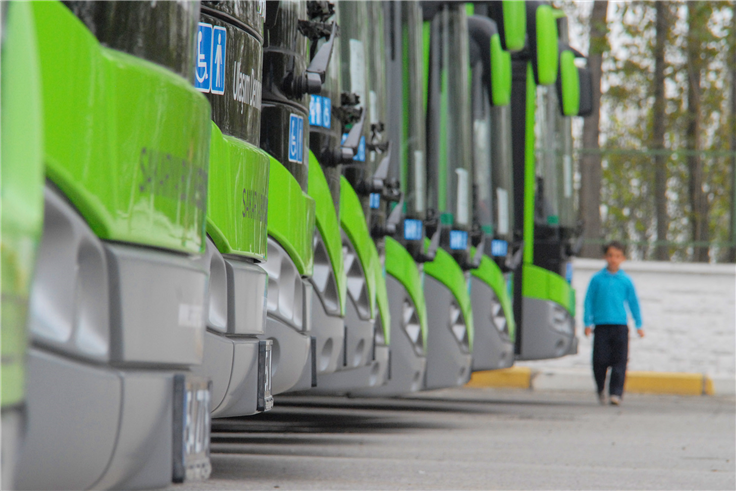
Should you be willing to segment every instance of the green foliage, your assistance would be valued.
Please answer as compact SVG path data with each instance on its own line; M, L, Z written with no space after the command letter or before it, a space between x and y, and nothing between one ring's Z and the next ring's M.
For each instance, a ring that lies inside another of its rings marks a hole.
M696 151L703 164L703 187L707 200L711 261L727 260L727 248L731 235L730 225L733 211L731 168L734 162L732 143L736 126L730 107L731 87L734 70L732 52L736 38L733 2L703 1L693 2L667 1L669 28L666 39L665 64L665 112L666 116L665 153L667 160L668 242L672 260L692 260L693 251L691 223L692 213L688 191L689 178L688 157ZM653 259L656 234L656 219L654 199L654 164L651 144L653 121L654 86L655 2L609 2L607 37L603 39L588 39L589 27L579 29L582 44L603 53L601 117L601 137L603 176L601 196L602 227L605 237L630 241L632 256L638 259ZM693 50L696 66L692 68L700 73L699 97L700 101L698 148L690 148L687 136L688 123L692 115L688 106L688 49ZM573 23L577 18L587 22L591 6L566 0L561 5Z

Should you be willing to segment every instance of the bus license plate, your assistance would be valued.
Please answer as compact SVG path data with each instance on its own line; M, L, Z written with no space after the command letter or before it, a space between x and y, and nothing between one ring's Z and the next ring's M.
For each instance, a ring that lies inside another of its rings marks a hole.
M173 481L177 482L206 480L211 473L210 452L210 440L211 420L210 413L211 391L211 382L206 378L180 374L174 376L174 442Z

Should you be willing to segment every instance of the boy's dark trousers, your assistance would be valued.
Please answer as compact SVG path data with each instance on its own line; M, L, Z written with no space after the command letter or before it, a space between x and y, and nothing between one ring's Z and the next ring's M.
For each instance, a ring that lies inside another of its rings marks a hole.
M596 325L594 330L593 351L593 371L599 394L604 391L607 369L611 366L611 375L609 385L609 394L621 397L623 393L628 355L628 325Z

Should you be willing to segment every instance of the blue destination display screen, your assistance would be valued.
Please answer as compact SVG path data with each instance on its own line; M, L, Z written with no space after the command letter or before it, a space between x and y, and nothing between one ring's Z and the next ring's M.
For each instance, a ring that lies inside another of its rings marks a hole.
M507 241L501 240L493 240L491 243L491 252L493 256L506 256L508 252L508 245Z
M331 128L331 100L330 98L318 95L310 95L309 114L309 118L310 126L321 127L329 129Z
M404 240L421 240L423 236L423 224L421 220L413 219L405 219L404 224Z
M450 230L450 248L453 250L462 250L467 249L468 239L468 233L464 231L454 230Z

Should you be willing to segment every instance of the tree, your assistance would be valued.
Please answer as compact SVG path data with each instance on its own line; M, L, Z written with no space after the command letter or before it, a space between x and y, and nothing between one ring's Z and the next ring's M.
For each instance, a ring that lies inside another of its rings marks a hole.
M730 231L729 238L731 243L727 260L730 262L736 262L736 2L732 2L732 15L730 32L729 36L730 66L730 81L731 85L730 102L730 149L732 153L731 161L731 184L730 223Z
M576 142L580 157L580 208L587 227L585 252L596 257L601 236L628 242L632 258L683 261L736 261L736 247L730 246L736 236L736 52L736 2L702 1L693 4L681 0L664 3L634 0L628 2L610 2L607 13L605 48L602 57L598 122L598 136L591 138L592 129L588 121L578 127L588 132L583 143ZM580 19L588 28L573 27L573 32L580 32L579 43L583 49L590 34L591 68L596 54L591 10L595 5L562 0L569 18ZM592 175L598 168L601 172L600 178Z
M702 54L708 13L703 2L687 2L688 18L687 51L687 74L688 78L687 95L688 112L687 121L688 163L689 176L688 187L690 203L690 221L692 233L692 240L696 243L693 248L693 259L698 262L709 262L709 247L700 243L709 243L708 203L706 195L703 189L704 181L704 165L700 154L701 146L701 79L704 66Z
M583 134L582 138L583 148L587 151L582 156L580 163L581 180L580 199L580 213L585 225L585 238L593 241L584 245L581 255L585 257L600 257L600 246L594 242L601 238L601 218L600 214L602 174L600 148L600 115L603 54L607 49L607 21L608 1L595 0L590 18L590 44L588 60L588 66L591 72L593 93L592 102L592 114L584 119Z
M654 102L652 110L652 120L653 130L651 148L659 152L654 155L655 173L655 183L654 187L656 220L656 236L655 259L662 261L669 260L669 249L666 244L668 228L667 199L666 195L667 187L667 159L664 154L665 146L666 117L665 110L665 48L669 28L668 24L669 4L662 1L656 3L656 37L654 53L655 63L653 87L654 97Z

